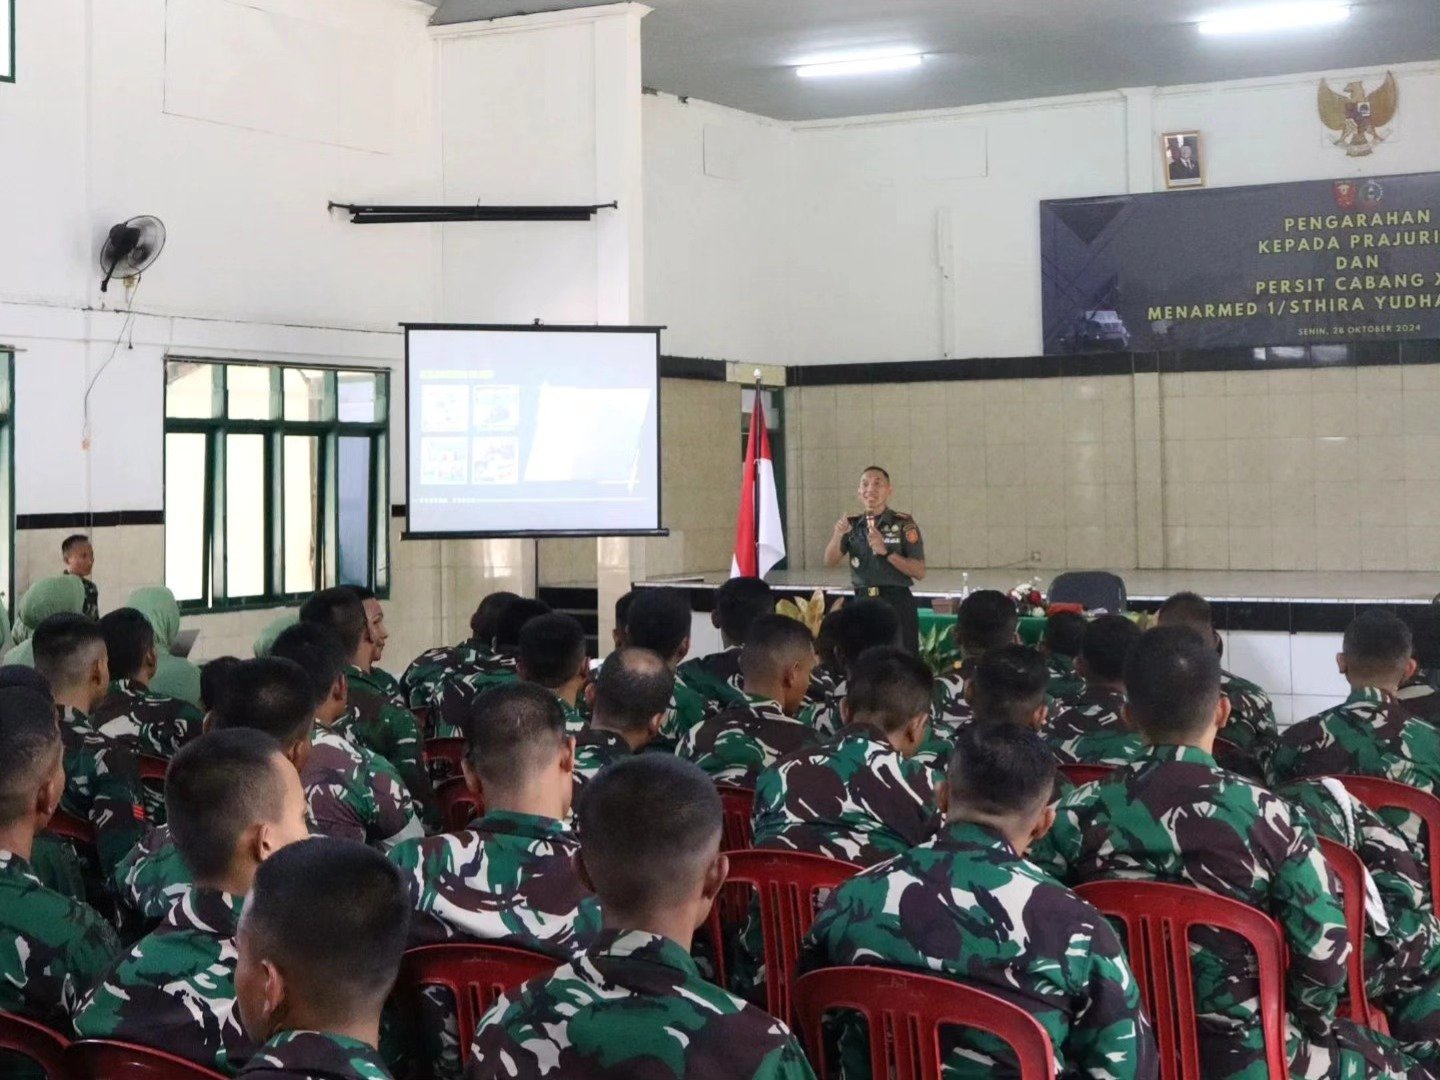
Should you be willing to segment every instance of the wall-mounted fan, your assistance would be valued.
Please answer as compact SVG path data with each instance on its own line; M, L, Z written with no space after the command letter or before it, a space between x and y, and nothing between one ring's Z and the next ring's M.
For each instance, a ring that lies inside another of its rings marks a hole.
M164 224L157 217L145 215L136 217L111 227L100 257L100 265L105 274L101 287L102 292L108 291L108 285L112 279L127 281L136 278L154 263L165 245L166 233Z

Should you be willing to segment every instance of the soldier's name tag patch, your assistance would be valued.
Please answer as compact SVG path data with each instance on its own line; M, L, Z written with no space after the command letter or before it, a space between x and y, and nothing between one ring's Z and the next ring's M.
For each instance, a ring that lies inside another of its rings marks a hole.
M859 558L853 555L850 560L852 568L858 568L860 564Z

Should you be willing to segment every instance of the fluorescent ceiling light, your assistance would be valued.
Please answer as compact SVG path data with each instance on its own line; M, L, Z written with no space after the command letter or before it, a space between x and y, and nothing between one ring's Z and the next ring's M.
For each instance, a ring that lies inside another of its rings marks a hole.
M1287 3L1258 7L1236 9L1206 18L1198 22L1199 33L1212 36L1235 35L1304 29L1335 24L1343 21L1351 14L1349 4L1321 0L1321 2Z
M921 66L923 53L892 53L881 55L872 55L803 64L795 68L797 76L804 78L872 74L912 69Z

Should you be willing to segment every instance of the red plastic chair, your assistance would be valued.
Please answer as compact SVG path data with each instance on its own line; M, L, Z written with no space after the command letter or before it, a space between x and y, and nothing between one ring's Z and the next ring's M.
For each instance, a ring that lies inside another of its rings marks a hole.
M459 775L466 750L466 739L457 737L427 738L424 743L424 758L427 763L434 761L444 761L449 763L454 775Z
M1058 765L1059 771L1076 786L1106 779L1112 774L1117 766L1102 764L1078 763L1067 763Z
M728 852L745 850L753 847L753 815L755 796L755 790L734 785L718 784L717 788L722 800L724 815L722 841L723 849Z
M758 896L758 912L763 938L763 956L766 978L767 1012L788 1022L791 1017L791 993L800 944L813 923L820 892L834 888L859 872L861 867L822 856L794 852L753 850L728 852L729 870L725 890L737 899L749 886ZM711 911L708 925L721 986L725 985L722 917L732 910L746 910L740 903L724 911L718 903Z
M1347 966L1347 999L1345 1009L1356 1023L1373 1027L1376 1014L1368 1002L1364 966L1364 945L1367 923L1365 904L1365 867L1358 855L1346 846L1325 837L1318 837L1319 846L1326 861L1339 880L1345 920L1352 947Z
M1243 903L1187 886L1145 881L1100 881L1081 885L1074 891L1105 915L1124 923L1127 951L1146 1010L1154 1026L1161 1064L1161 1075L1172 1080L1202 1080L1189 943L1190 930L1198 926L1224 930L1245 938L1258 960L1260 1013L1268 1069L1271 1080L1287 1080L1288 1072L1284 978L1286 967L1285 943L1281 929L1268 915Z
M435 789L435 800L445 829L452 832L463 830L476 818L484 813L483 800L468 789L463 776L454 776L441 782Z
M87 1039L72 1043L68 1053L70 1060L76 1063L75 1073L105 1080L225 1080L222 1074L166 1052L142 1046L106 1039Z
M480 1018L501 994L554 970L558 963L554 958L520 949L475 943L426 946L408 950L404 955L397 983L397 992L413 1003L425 987L439 987L446 991L455 1005L462 1057L466 1054Z
M1399 782L1375 777L1343 774L1331 777L1341 782L1352 795L1373 810L1401 809L1421 819L1425 827L1426 854L1425 859L1430 871L1430 891L1432 906L1440 905L1440 797Z
M78 1075L67 1059L68 1040L64 1036L33 1020L7 1012L0 1012L0 1050L13 1052L37 1064L50 1080L78 1080Z
M142 783L157 783L163 786L169 763L166 759L152 755L136 754L139 777Z
M1056 1071L1051 1039L1038 1021L1023 1009L990 993L941 978L879 967L835 967L806 974L795 983L794 1008L819 1077L824 1080L835 1074L825 1054L822 1020L827 1010L846 1010L862 1014L869 1028L871 1075L896 1080L938 1080L942 1075L941 1029L950 1026L982 1030L1005 1040L1018 1060L1021 1080L1052 1080Z
M56 809L44 831L50 834L90 848L95 848L96 840L94 827L89 821L60 809Z

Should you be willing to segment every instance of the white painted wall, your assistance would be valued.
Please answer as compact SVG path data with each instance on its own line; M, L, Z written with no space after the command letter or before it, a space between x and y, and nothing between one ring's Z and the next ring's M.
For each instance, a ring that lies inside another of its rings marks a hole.
M1393 139L1371 157L1351 159L1332 146L1315 113L1315 92L1321 73L1187 87L1147 88L921 113L786 125L662 96L646 101L648 284L655 311L670 327L670 351L685 355L804 364L1037 354L1041 349L1038 201L1163 188L1157 138L1165 131L1201 129L1210 186L1440 170L1440 63L1397 65L1402 104ZM751 147L737 181L706 176L700 140L710 126L722 126L731 143ZM1334 87L1358 77L1373 85L1386 68L1324 73ZM771 208L764 216L745 212L757 204Z

